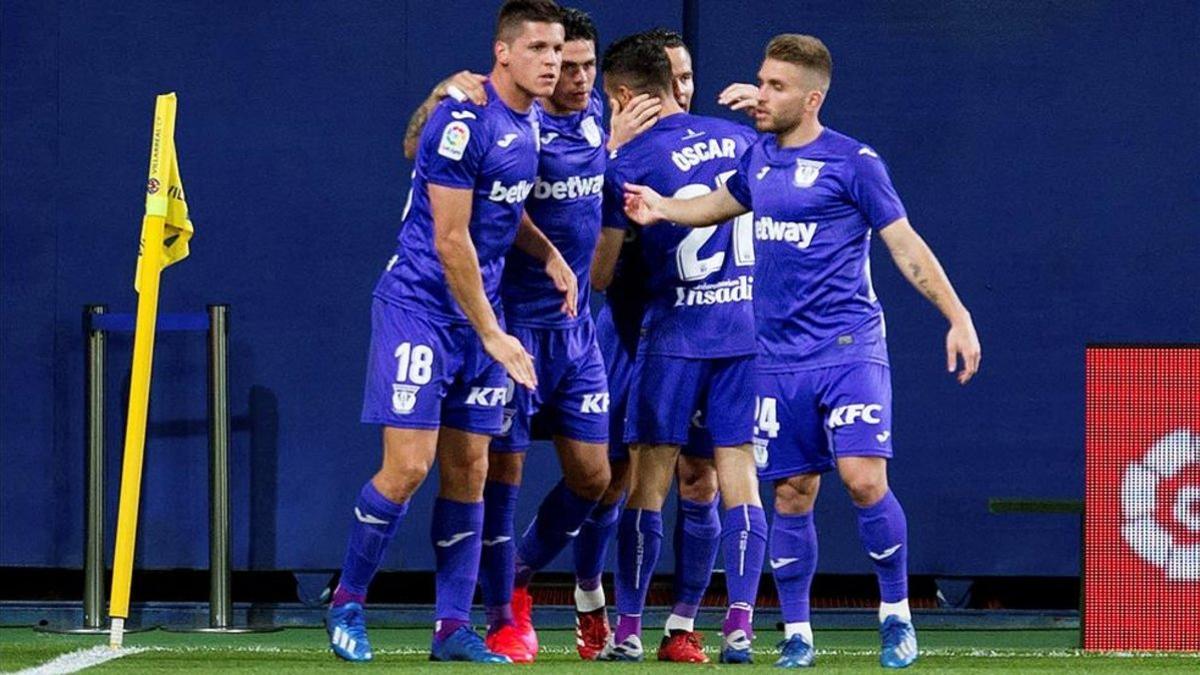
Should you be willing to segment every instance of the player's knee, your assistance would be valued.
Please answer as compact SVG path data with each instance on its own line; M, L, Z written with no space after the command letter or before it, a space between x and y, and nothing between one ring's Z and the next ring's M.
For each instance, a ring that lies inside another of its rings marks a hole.
M718 490L718 483L715 472L710 475L697 476L691 481L680 480L679 489L681 498L698 503L710 503L716 498Z
M579 496L588 500L601 500L606 494L610 485L611 474L608 462L606 461L585 466L573 475L564 477L568 487Z
M609 481L600 499L601 504L610 505L615 504L623 498L628 488L628 462L624 461L611 462L607 465L609 466Z
M775 510L780 513L791 515L803 514L811 512L815 504L819 489L820 479L819 475L806 475L793 477L776 482L775 489Z
M390 463L386 465L373 477L372 481L377 491L392 503L401 503L409 499L425 479L431 467L428 462L423 461L419 458L411 458L413 460L399 463Z
M520 485L522 477L524 453L491 453L488 460L487 469L487 480L491 482L498 482L510 485Z
M709 503L717 497L719 483L717 469L711 461L695 460L684 458L679 463L677 473L680 495L683 499L698 503Z
M443 485L453 485L462 491L473 494L477 491L481 496L484 483L488 475L488 458L486 454L475 456L458 457L451 459L442 457L440 474Z
M886 475L874 472L862 472L843 476L843 481L852 500L858 507L865 507L875 504L885 496L888 490Z

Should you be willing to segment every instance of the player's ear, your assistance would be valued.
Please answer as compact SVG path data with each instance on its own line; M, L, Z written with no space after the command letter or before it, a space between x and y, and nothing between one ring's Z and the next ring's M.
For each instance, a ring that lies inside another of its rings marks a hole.
M633 91L627 86L623 84L619 84L616 89L615 97L623 108L627 107L630 101L634 96Z
M815 112L819 110L823 102L825 95L821 90L811 90L808 94L805 104L806 111L811 112Z
M510 57L510 46L502 40L497 40L494 44L494 57L497 63L504 66L509 65Z

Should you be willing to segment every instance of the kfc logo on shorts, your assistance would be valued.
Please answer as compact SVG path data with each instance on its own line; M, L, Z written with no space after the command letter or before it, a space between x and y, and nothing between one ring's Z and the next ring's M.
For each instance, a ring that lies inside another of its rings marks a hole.
M411 413L415 406L417 393L421 387L415 385L401 384L393 384L392 407L393 411L399 415L407 415Z
M882 405L876 404L865 404L858 403L838 407L832 410L828 417L827 424L828 428L833 429L853 424L860 421L870 424L879 424L881 420L879 414L882 410Z
M506 387L472 387L466 399L466 404L471 405L485 407L496 407L500 406L504 403Z

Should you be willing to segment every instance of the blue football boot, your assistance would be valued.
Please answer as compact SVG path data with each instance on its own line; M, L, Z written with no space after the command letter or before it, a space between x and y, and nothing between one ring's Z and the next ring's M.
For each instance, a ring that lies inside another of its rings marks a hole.
M496 653L488 649L483 639L469 626L463 625L442 640L434 639L431 646L429 661L459 661L479 663L502 664L512 664L511 659L507 656Z
M353 662L366 662L372 660L373 654L367 635L365 623L365 612L363 606L359 603L350 602L339 606L331 606L326 617L326 626L332 651L342 659Z
M720 663L731 664L749 664L753 662L752 657L751 638L742 629L737 629L724 637L719 659Z
M918 656L918 648L915 631L911 622L905 621L896 615L889 615L880 627L881 643L880 665L886 668L904 668L916 661Z
M815 650L801 635L797 634L779 643L781 655L774 665L781 668L803 668L815 666Z

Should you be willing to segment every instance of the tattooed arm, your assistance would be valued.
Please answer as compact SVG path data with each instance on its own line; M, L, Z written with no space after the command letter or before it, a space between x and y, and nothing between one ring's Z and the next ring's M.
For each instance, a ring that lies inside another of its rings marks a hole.
M957 295L942 267L930 248L912 227L907 218L901 218L879 230L879 235L887 246L894 261L906 279L944 315L951 325L946 338L947 372L954 372L961 355L963 366L957 377L960 384L966 384L978 370L981 358L981 348L971 316Z
M463 70L457 73L439 83L413 114L407 125L403 142L404 155L408 160L415 158L422 131L431 113L441 100L451 94L450 87L456 87L459 93L479 105L486 105L487 96L483 86L486 77Z

